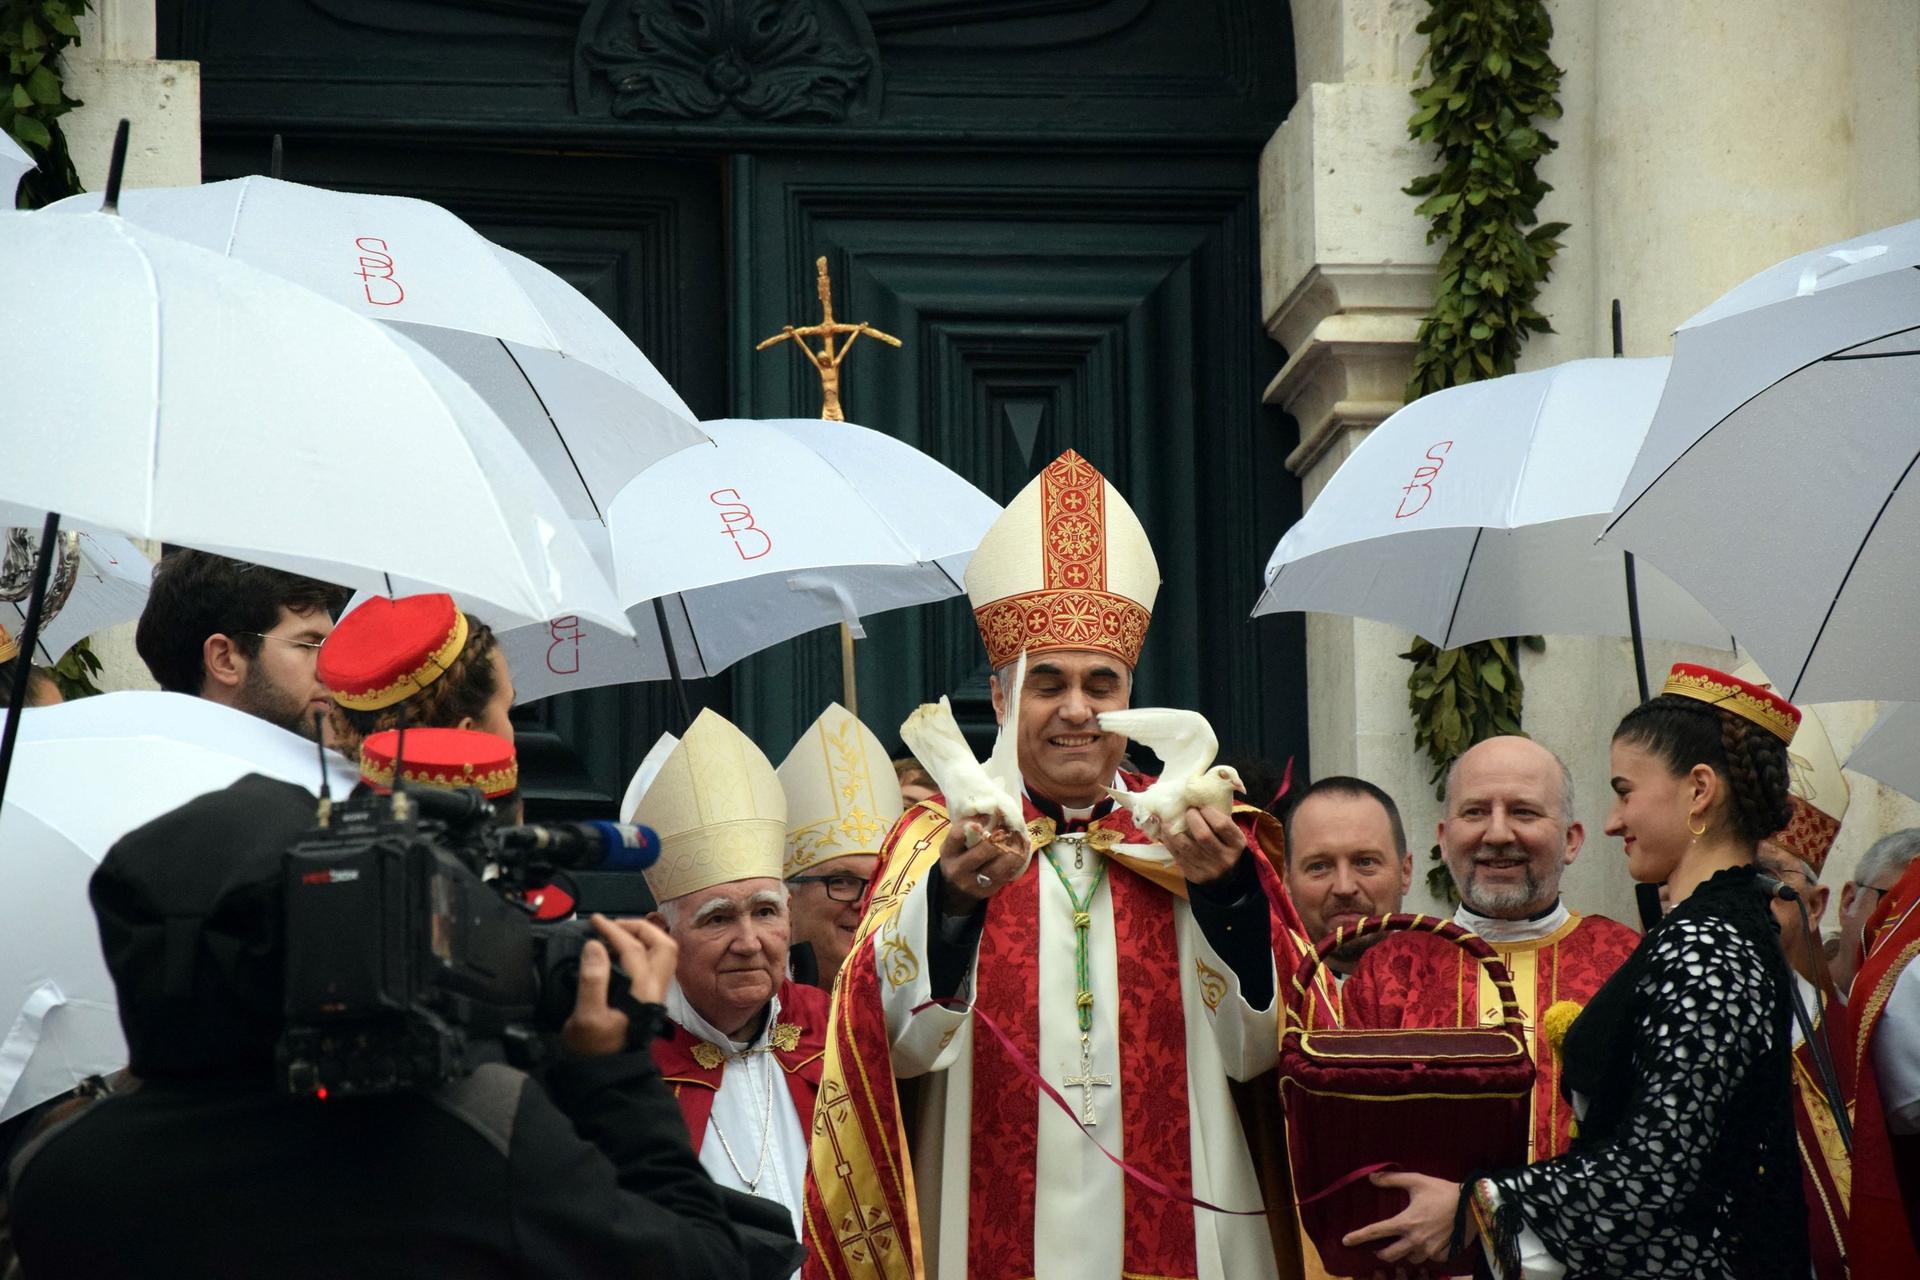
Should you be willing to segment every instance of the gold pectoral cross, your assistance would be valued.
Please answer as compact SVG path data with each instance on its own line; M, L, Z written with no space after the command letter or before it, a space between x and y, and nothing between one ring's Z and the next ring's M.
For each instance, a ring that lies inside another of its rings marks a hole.
M1079 1075L1066 1077L1062 1083L1069 1088L1079 1088L1082 1092L1082 1111L1080 1120L1084 1127L1094 1127L1097 1123L1093 1105L1093 1088L1098 1087L1112 1087L1112 1076L1092 1074L1090 1039L1087 1035L1081 1035L1081 1069Z
M855 323L837 322L833 316L831 286L826 257L817 258L817 290L822 308L821 323L800 327L785 325L782 332L757 343L756 351L764 350L780 342L791 340L815 368L821 380L823 397L821 419L844 421L841 399L840 368L859 336L867 335L896 348L902 347L902 341L863 322ZM807 339L821 338L819 349L809 346ZM836 348L836 337L845 336L845 342Z

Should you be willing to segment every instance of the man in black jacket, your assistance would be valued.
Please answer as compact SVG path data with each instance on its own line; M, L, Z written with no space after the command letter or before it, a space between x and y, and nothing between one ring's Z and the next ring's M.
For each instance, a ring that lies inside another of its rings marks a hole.
M276 1088L273 1053L282 1020L281 853L313 823L313 799L301 789L254 775L174 811L123 838L106 857L90 889L139 1088L104 1100L27 1144L10 1165L14 1241L26 1280L158 1277L461 1277L736 1277L790 1273L802 1255L752 1227L735 1227L741 1203L725 1201L697 1164L676 1104L644 1051L649 1028L631 1028L607 1000L612 949L650 1019L675 966L674 944L645 922L595 922L607 945L589 943L582 961L581 995L563 1038L573 1053L539 1082L505 1065L490 1065L441 1090L328 1102L288 1098Z

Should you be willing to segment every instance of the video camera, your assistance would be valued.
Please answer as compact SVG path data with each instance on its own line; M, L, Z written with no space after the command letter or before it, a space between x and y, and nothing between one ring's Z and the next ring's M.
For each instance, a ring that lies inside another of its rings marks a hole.
M658 838L647 828L605 822L499 827L493 807L478 790L404 789L322 805L320 826L285 854L286 1025L277 1049L277 1069L288 1093L317 1097L378 1094L448 1082L500 1057L527 1065L538 1059L541 1033L556 1031L573 1008L581 950L592 932L586 921L535 924L523 896L562 870L642 870L658 857Z

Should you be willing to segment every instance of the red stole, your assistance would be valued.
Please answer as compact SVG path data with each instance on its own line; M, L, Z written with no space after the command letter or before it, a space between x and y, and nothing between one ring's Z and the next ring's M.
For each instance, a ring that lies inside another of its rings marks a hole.
M1568 1000L1585 1005L1640 942L1640 934L1606 917L1573 915L1557 931L1535 942L1491 943L1512 973L1536 1068L1529 1147L1533 1161L1564 1153L1571 1143L1573 1114L1560 1092L1560 1062L1546 1040L1542 1025L1545 1011L1555 1003ZM1462 950L1430 934L1408 933L1391 936L1367 952L1354 975L1340 986L1344 1026L1367 1028L1467 1026L1499 1022L1497 1003L1479 965Z
M1847 1275L1847 1227L1852 1176L1851 1159L1842 1143L1810 1044L1802 1042L1793 1050L1794 1116L1803 1173L1803 1188L1809 1211L1809 1241L1817 1280L1843 1280ZM1816 1034L1824 1038L1833 1059L1837 1079L1843 1091L1854 1076L1851 1020L1845 1007L1829 1004L1816 1026Z
M1856 1022L1854 1045L1856 1085L1852 1196L1850 1206L1847 1255L1854 1275L1862 1279L1920 1275L1920 1250L1916 1248L1901 1183L1914 1187L1920 1179L1920 1137L1893 1138L1888 1132L1871 1046L1887 1002L1902 972L1920 951L1920 861L1915 861L1870 917L1863 936L1865 958L1851 990L1850 1003ZM1920 1202L1910 1208L1920 1213Z
M778 1045L782 1027L797 1026L798 1035L791 1048L776 1047L772 1055L781 1066L804 1133L811 1131L815 1100L819 1086L829 1010L826 992L788 980L782 982L778 992L780 1018L774 1030ZM706 1043L676 1024L670 1024L671 1033L654 1040L649 1050L665 1081L673 1086L696 1154L700 1150L725 1068L725 1058L714 1059L709 1051L700 1054L712 1064L708 1066L695 1056L696 1048Z

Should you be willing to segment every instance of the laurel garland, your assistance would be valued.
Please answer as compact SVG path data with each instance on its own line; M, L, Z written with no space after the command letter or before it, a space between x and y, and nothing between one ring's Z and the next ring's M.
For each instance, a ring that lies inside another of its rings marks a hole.
M1523 344L1532 334L1553 332L1535 305L1568 224L1538 224L1537 207L1551 187L1537 176L1537 162L1556 146L1533 122L1558 118L1561 71L1548 56L1553 24L1541 0L1430 0L1429 13L1416 30L1430 41L1422 60L1429 78L1415 88L1410 136L1436 149L1441 167L1404 188L1421 201L1416 211L1429 221L1428 243L1443 242L1433 308L1420 325L1407 401L1452 385L1513 372ZM1417 744L1431 760L1437 797L1451 762L1477 740L1520 730L1524 690L1514 641L1494 639L1446 651L1418 638L1404 657L1414 664L1407 685ZM1436 895L1452 900L1455 888L1435 848L1427 882ZM1526 637L1527 648L1545 648L1539 637Z
M6 77L0 84L0 126L32 155L39 166L22 178L15 201L20 208L36 208L82 190L58 118L83 104L67 95L58 64L61 54L82 39L76 18L90 7L91 0L0 0L0 51L6 58Z

